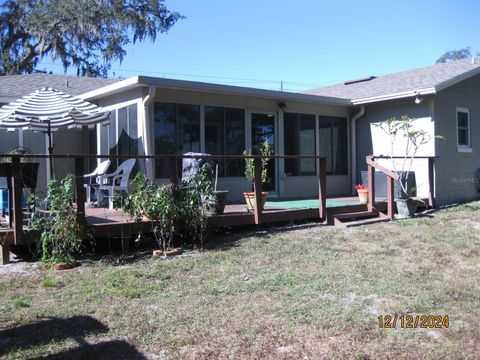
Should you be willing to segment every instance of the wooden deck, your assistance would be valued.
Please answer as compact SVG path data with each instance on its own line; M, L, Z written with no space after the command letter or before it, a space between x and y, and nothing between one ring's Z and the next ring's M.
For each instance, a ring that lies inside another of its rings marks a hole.
M96 237L120 237L137 232L143 227L144 230L150 230L150 222L146 219L142 222L138 223L129 218L122 210L110 210L107 208L87 207L85 209L85 216L87 228L90 234ZM315 219L320 220L319 208L314 205L318 199L310 199L310 206L303 207L298 207L297 203L306 200L288 200L276 201L281 205L277 205L275 201L268 201L262 213L262 223L270 223L288 221ZM248 211L245 204L227 204L223 215L214 215L210 218L213 225L218 226L234 226L251 225L255 224L255 218L254 213ZM326 202L327 222L331 225L333 216L340 213L356 211L363 211L367 209L367 205L360 204L357 197L337 197L335 198L328 198ZM10 244L14 244L14 229L9 229L4 227L0 229L0 240L3 240ZM377 207L379 211L385 211L386 207L385 199L381 198L377 198ZM30 231L25 231L26 235Z
M311 219L317 219L330 224L338 223L341 217L343 226L348 214L356 218L360 215L350 213L366 212L380 216L389 220L394 220L394 181L398 176L375 161L375 157L370 155L366 157L368 172L368 203L364 205L357 202L355 197L327 198L326 184L327 180L326 167L326 157L318 155L305 156L293 155L273 155L271 157L282 161L286 159L315 159L318 163L318 198L309 200L308 206L304 206L300 203L307 200L277 201L267 202L265 209L257 208L252 212L248 212L244 205L227 205L225 214L212 216L210 221L217 226L237 226ZM10 244L19 245L31 242L39 238L39 233L25 228L21 197L24 186L23 182L21 158L55 158L70 159L74 161L76 217L78 223L86 226L90 234L96 237L120 237L124 239L137 232L144 226L148 231L151 225L148 221L138 223L131 220L122 211L112 211L102 208L90 208L85 206L86 196L84 188L85 159L89 158L104 159L105 155L78 155L0 154L11 159L10 176L8 180L9 188L12 195L9 207L11 228L0 227L0 263L8 262L8 253ZM241 160L252 159L254 170L253 189L256 204L261 203L262 185L261 177L262 169L262 155L190 155L161 154L157 155L136 155L135 159L161 159L170 161L172 170L170 182L175 185L179 183L177 170L183 158L202 158L206 160ZM375 171L383 172L387 179L387 200L375 197ZM424 157L428 159L429 189L428 206L434 207L434 157ZM132 155L108 155L112 159L131 159Z
M136 223L120 210L111 210L104 208L86 207L85 211L87 226L94 236L106 236L110 235L117 236L122 231L133 231L137 230L142 226L147 227L151 224L146 220L142 223ZM289 200L279 202L283 205L280 206L275 205L275 201L268 201L262 213L262 223L270 223L287 221L314 219L320 219L319 208L312 207L301 208L292 206L288 206ZM255 224L254 212L248 212L245 204L227 204L223 215L212 215L210 218L212 223L216 226L238 226ZM357 197L327 198L327 220L332 216L339 213L351 211L361 211L366 209L367 205L360 204ZM386 206L383 198L377 198L377 205L380 211L384 211ZM292 200L293 203L299 200Z

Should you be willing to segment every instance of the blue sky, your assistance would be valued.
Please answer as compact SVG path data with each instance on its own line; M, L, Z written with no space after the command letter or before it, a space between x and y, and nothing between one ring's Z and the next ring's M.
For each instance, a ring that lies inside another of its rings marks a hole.
M480 51L480 28L478 24L480 0L432 1L345 0L323 1L244 0L240 1L218 0L166 0L167 7L182 13L187 18L177 23L168 34L159 35L155 43L148 41L127 48L128 54L122 64L116 63L112 66L115 76L128 77L138 74L275 89L280 89L280 80L284 81L284 90L297 91L371 75L378 75L430 65L447 50L464 48L470 46L474 52ZM47 66L56 73L63 73L62 68L58 66Z

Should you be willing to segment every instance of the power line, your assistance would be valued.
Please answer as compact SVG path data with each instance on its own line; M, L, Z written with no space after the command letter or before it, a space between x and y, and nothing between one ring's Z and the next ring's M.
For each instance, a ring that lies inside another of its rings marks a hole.
M278 90L285 91L293 86L294 87L310 87L312 88L319 87L322 85L310 83L294 82L279 80L257 79L250 78L230 77L210 75L203 75L184 73L174 73L155 71L141 70L117 68L112 68L111 71L114 72L118 71L121 72L127 72L137 74L151 74L165 76L185 77L209 79L228 80L227 84L276 84L275 88ZM55 66L59 67L63 67L63 65L54 63L41 62L42 65ZM286 85L290 85L287 88Z

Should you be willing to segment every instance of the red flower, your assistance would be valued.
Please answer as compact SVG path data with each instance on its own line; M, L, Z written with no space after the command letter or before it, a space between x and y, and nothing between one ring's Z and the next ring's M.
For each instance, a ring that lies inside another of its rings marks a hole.
M357 190L364 190L367 188L362 184L358 184L353 187Z

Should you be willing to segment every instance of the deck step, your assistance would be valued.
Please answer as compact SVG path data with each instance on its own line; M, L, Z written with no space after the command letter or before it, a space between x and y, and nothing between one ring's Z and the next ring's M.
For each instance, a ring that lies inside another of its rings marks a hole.
M377 217L379 214L379 212L375 210L371 210L373 211L364 211L347 213L343 213L335 215L334 217L341 221L344 220L349 220L365 218Z
M334 224L335 226L346 229L346 228L370 224L381 222L385 222L390 220L387 216L380 212L375 209L371 211L364 211L347 213L343 213L333 216Z

